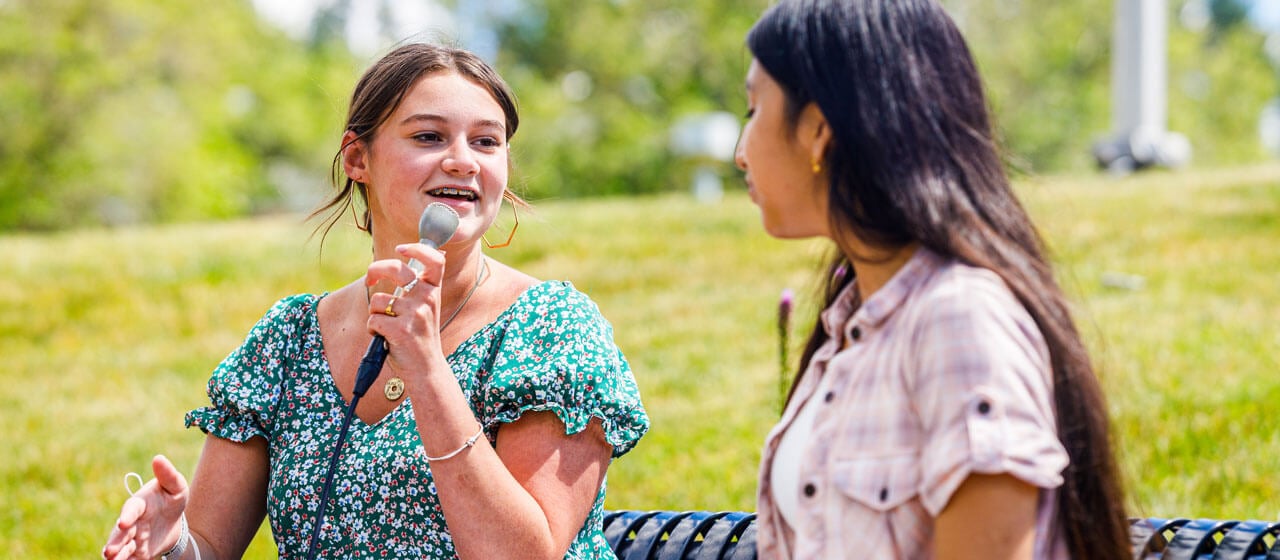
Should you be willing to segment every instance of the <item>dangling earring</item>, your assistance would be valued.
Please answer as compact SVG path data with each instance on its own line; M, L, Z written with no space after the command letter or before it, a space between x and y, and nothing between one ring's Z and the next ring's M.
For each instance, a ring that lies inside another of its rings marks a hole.
M811 162L812 173L815 175L820 174L822 170L821 162L815 157Z
M488 249L499 249L508 247L511 243L519 224L518 217L518 213L515 202L510 204L513 210L514 223L507 239L504 243L494 245L490 243L485 235L482 235L482 240ZM504 194L503 200L506 200L506 195Z

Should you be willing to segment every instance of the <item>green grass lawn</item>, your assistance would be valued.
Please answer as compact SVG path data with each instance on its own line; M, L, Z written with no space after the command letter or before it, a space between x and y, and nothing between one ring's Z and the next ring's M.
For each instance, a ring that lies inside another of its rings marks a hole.
M97 553L126 495L121 480L128 470L149 476L149 457L163 451L189 474L201 447L203 434L181 427L184 411L204 404L207 374L282 294L334 290L364 272L369 260L368 240L354 229L334 230L322 252L310 226L291 216L222 223L0 237L0 429L13 453L0 462L0 552L14 558L87 557ZM1109 178L1023 180L1017 186L1048 240L1107 389L1134 515L1277 519L1280 509L1280 420L1272 413L1280 400L1280 244L1280 165L1239 169L1147 174L1122 180ZM533 216L524 216L513 246L489 254L543 278L568 278L600 303L635 371L654 427L636 449L611 467L608 508L752 510L760 444L779 412L776 303L784 287L801 296L796 331L806 331L813 312L814 272L828 250L821 241L783 242L765 236L750 201L736 189L719 205L700 205L684 195L540 203ZM274 557L274 547L264 532L248 554L253 558Z

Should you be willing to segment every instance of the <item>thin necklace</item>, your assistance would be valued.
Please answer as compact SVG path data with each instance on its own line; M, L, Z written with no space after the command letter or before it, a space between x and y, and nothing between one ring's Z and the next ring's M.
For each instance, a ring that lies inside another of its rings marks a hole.
M439 330L442 333L447 326L453 321L467 304L482 282L487 275L488 271L487 260L482 256L481 268L478 272L475 282L462 301L449 317L440 325ZM403 395L405 387L403 380L401 378L393 376L387 380L384 386L384 396L389 400L394 401L398 399Z
M462 301L449 317L441 324L439 331L442 332L458 315L467 304L483 280L487 275L488 269L487 260L482 256L482 265L480 270L478 271L476 279L472 287L464 297Z

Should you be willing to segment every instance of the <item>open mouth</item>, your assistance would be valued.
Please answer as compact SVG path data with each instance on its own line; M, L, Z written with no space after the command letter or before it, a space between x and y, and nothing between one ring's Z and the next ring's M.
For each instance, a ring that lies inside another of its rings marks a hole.
M468 190L449 187L441 187L427 192L428 195L440 198L447 198L466 201L475 201L478 197L475 192Z

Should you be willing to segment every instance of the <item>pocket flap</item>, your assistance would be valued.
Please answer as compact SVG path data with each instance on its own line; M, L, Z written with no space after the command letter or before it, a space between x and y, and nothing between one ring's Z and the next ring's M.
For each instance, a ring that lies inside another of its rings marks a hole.
M869 508L879 511L888 511L909 501L919 493L919 471L918 454L906 454L881 457L849 459L836 461L834 472L834 484L845 495Z

